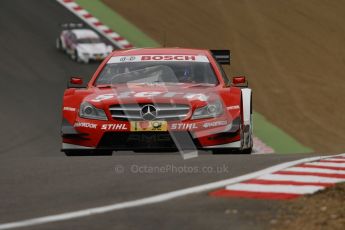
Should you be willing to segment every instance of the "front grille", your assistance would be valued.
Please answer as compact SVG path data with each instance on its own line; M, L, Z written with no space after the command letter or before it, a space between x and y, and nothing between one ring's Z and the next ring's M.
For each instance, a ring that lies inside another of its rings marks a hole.
M169 132L106 132L103 136L97 148L105 149L124 150L149 150L156 149L165 150L163 149L170 150L178 150ZM171 134L176 136L174 138L187 138L183 135L191 136L188 133L177 132ZM201 146L200 145L197 139L193 139L194 144L197 148Z
M125 132L108 132L110 133L105 133L99 144L99 148L127 149L143 149L158 148L167 149L176 148L176 147L168 132L136 132L138 133L130 132L131 133Z
M113 118L117 120L121 120L140 121L145 120L142 116L142 108L147 105L151 105L155 107L157 112L156 116L151 120L164 120L169 121L178 120L182 120L186 119L189 113L190 109L189 105L181 104L156 103L158 104L132 104L114 105L109 107L110 112Z

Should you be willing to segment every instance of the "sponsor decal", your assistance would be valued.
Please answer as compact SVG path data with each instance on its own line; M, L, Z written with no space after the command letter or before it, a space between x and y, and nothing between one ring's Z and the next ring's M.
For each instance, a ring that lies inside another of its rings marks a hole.
M171 123L170 129L173 130L186 130L197 129L198 127L196 123L173 123L172 125Z
M240 106L238 105L233 105L235 106L230 106L226 108L229 110L235 110L240 109Z
M171 92L155 92L157 91L151 92L145 92L147 91L139 92L134 92L129 91L125 92L122 92L118 94L115 93L99 95L90 101L97 102L99 102L110 99L117 98L122 98L143 97L157 97L172 98L176 96L177 95L181 95L183 99L184 98L189 100L193 100L207 101L209 97L209 96L206 95L202 93L191 93Z
M127 124L121 123L118 123L114 124L103 124L101 127L102 130L128 130L128 128Z
M139 55L135 56L120 56L112 57L108 62L108 64L116 63L135 62L143 62L158 61L162 62L167 61L172 61L176 62L177 61L200 62L204 62L208 63L209 61L207 57L203 55Z
M158 132L154 134L140 134L132 133L127 140L127 143L130 144L138 144L138 143L150 145L158 143L169 142L171 141L171 139L170 135L165 133L159 132Z
M140 121L136 122L131 122L131 131L167 131L167 122L165 121Z
M132 62L136 60L136 56L124 56L120 58L120 62Z
M206 128L214 127L227 125L227 121L223 121L225 120L221 121L217 121L205 123L202 125L205 129Z
M74 127L79 127L88 128L95 129L97 128L97 124L90 123L84 122L78 122L74 124Z
M158 55L154 56L143 56L141 57L141 61L149 61L153 60L160 61L162 60L167 61L173 61L171 60L180 61L190 61L188 60L194 61L196 60L196 56L192 55L191 56L175 55L167 55L165 56Z
M68 107L63 107L63 111L70 111L75 112L76 110L76 108Z

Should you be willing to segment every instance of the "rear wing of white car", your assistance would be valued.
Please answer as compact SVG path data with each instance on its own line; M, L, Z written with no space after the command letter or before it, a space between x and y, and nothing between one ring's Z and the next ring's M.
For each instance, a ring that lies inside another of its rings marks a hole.
M211 52L213 56L219 64L224 65L230 65L231 54L230 50L210 50L210 52Z
M60 25L62 26L61 27L66 29L70 29L83 28L84 26L84 24L82 23L64 23Z

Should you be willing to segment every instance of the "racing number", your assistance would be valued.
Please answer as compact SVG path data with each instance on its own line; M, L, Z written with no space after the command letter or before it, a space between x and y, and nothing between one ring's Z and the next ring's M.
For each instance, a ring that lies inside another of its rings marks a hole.
M100 95L98 96L94 99L91 101L98 102L105 100L110 99L114 97L114 94L102 94L104 95Z

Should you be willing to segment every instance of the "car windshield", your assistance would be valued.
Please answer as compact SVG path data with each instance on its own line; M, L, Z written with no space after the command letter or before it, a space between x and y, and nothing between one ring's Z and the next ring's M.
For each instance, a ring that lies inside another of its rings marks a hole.
M81 38L77 40L79 42L77 43L84 44L88 44L101 43L100 39L98 38Z
M218 80L210 63L205 61L201 62L195 61L163 61L125 62L127 61L111 63L111 60L103 69L96 81L96 85L113 85L125 83L179 83L210 84L214 85L218 84Z

